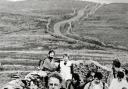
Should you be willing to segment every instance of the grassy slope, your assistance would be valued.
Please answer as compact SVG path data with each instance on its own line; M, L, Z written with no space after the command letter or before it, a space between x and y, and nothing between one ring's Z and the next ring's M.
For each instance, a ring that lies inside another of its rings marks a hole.
M49 2L47 2L47 0L42 1L40 0L40 2L32 1L30 0L29 3L20 3L16 4L12 3L6 3L3 8L2 5L4 4L0 4L1 10L0 16L2 20L0 22L0 34L3 36L0 36L0 45L1 49L8 50L27 50L31 49L35 47L42 46L46 48L47 48L48 44L51 44L51 46L56 46L57 42L58 44L58 45L62 44L63 45L66 43L64 42L59 44L57 41L57 40L45 33L44 32L45 30L43 26L41 29L37 27L36 28L31 26L31 28L30 29L28 25L26 26L21 26L20 22L17 21L15 17L19 18L20 16L21 18L21 20L19 20L25 24L27 23L36 25L41 21L35 21L38 17L36 16L41 16L40 19L41 18L45 18L43 17L40 15L51 15L56 17L60 12L64 14L70 13L74 7L79 9L80 8L84 6L84 4L83 2L79 2L82 3L78 5L78 3L78 2L73 5L71 5L71 0L70 3L69 3L65 1L56 3L57 4L58 4L57 9L51 4L52 2L48 5L52 5L53 6L50 6L55 8L49 8L47 7ZM125 31L123 34L124 35L122 35L122 31L118 31L121 29L117 29L117 28L113 30L109 29L110 26L119 26L118 22L113 21L117 19L119 23L122 18L121 16L120 19L116 12L116 19L115 16L113 13L113 11L111 11L112 14L114 19L110 19L111 16L109 10L108 12L104 11L105 9L106 8L110 7L111 5L109 6L104 6L104 8L102 8L96 13L94 17L92 15L92 17L81 22L80 28L79 31L74 31L78 34L80 34L84 36L85 34L87 35L95 38L96 37L107 43L111 41L111 42L115 42L110 40L116 40L114 41L119 40L114 36L117 36L117 34L120 34L120 36L126 35L127 35ZM36 64L37 66L38 61L38 57L41 57L42 59L42 54L40 55L36 55L30 54L29 56L25 56L25 54L21 55L21 54L14 53L13 55L11 54L6 53L4 54L0 54L1 62L2 60L3 64L16 64L31 65ZM10 77L11 74L1 74L0 79L0 85L6 83L11 80ZM104 24L105 28L103 32L103 28L96 27L95 25L103 26ZM90 31L90 27L88 27L87 23L91 24L92 29ZM114 5L114 7L119 8L122 6ZM11 17L10 13L18 13L12 16ZM33 55L36 60L32 60L30 61L28 60L33 58ZM35 20L31 19L31 15L33 16L34 15ZM26 30L18 31L24 28L28 30ZM106 31L106 27L107 29L108 34L105 35ZM3 15L5 16L3 19L2 13L6 13ZM127 21L125 17L122 21L123 23L125 19ZM114 35L110 32L113 31L114 31ZM29 59L27 60L21 60L22 58L25 59ZM22 36L20 35L25 35L24 34L28 36ZM107 17L108 18L110 20L106 20ZM26 15L28 15L30 16L26 17ZM81 58L79 57L79 55L77 59ZM55 10L50 10L50 9L54 9ZM92 51L89 53L92 54ZM78 53L79 54L78 52L74 52L74 53ZM59 7L61 8L58 9L58 6ZM110 35L109 37L108 39L108 35ZM14 8L17 7L18 5L18 8ZM101 50L100 53L98 54L101 54ZM23 14L22 15L22 16L19 15ZM88 32L88 33L85 32L89 31ZM83 55L85 53L84 51ZM113 3L112 6L113 8ZM76 7L77 4L78 6ZM33 22L38 22L36 23ZM103 25L100 24L102 23ZM85 28L87 29L82 29ZM125 39L127 38L126 36ZM66 44L69 45L71 44ZM93 31L93 35L92 33Z
M47 21L42 21L49 19L44 17L49 17L55 20L61 20L64 15L72 13L74 8L79 9L83 7L84 7L85 3L88 3L86 2L76 1L74 2L73 0L67 1L69 0L62 0L61 2L58 0L47 0L49 1L43 0L45 1L40 0L36 1L37 0L28 0L24 2L4 2L4 1L0 3L0 35L1 39L0 40L1 44L0 45L0 49L9 50L26 50L35 48L39 46L43 47L43 49L48 49L50 45L51 46L55 46L55 47L61 44L66 44L61 46L69 45L71 44L66 43L61 41L57 43L58 39L55 39L45 32L46 30L45 26L46 26Z
M93 16L91 16L87 19L83 19L79 24L74 31L76 33L82 36L88 36L93 38L97 38L104 42L104 43L109 44L114 44L116 46L124 46L128 48L127 42L128 44L128 37L127 39L128 33L128 18L127 20L128 12L128 4L120 3L116 4L118 3L115 3L111 4L105 5L98 10L96 12Z
M28 50L33 50L37 51L42 50L46 50L46 51L51 48L55 48L59 49L56 51L59 53L63 52L76 53L80 53L84 54L86 50L85 49L77 50L73 50L76 48L81 48L71 43L70 43L63 41L59 39L54 38L45 32L45 26L44 28L45 22L45 21L40 25L39 23L44 19L48 19L43 16L39 16L43 13L42 12L46 13L46 6L42 4L50 3L49 4L49 5L53 5L56 4L58 8L54 7L50 9L54 12L56 12L56 10L61 11L59 10L64 10L64 14L67 10L68 7L71 11L74 7L75 8L79 9L85 6L88 2L79 2L65 1L65 0L61 2L57 1L41 1L37 2L36 0L31 0L33 1L29 1L15 4L13 3L7 3L4 5L0 4L2 5L0 7L4 6L4 9L1 10L0 15L0 33L1 37L0 42L0 50ZM86 36L91 36L95 38L98 37L103 39L103 41L107 43L107 39L109 41L108 37L107 35L106 39L101 36L106 36L103 34L101 34L102 28L99 29L99 28L103 22L107 29L107 24L105 15L110 17L109 14L106 14L106 10L103 15L103 11L107 8L111 6L113 7L113 4L109 6L107 5L98 10L95 15L89 18L90 19L86 19L83 21L81 21L81 24L77 27L81 28L78 30L76 29L77 34L81 34L81 36L88 35ZM89 26L87 29L88 24L94 25L94 27L94 28L96 28L91 30L94 32L92 36L92 34ZM52 15L53 18L55 18L59 19L58 16L59 18L58 14L53 13L47 15ZM32 9L35 9L33 10L38 11L38 13L34 14L32 14ZM23 9L27 9L26 13L24 10L20 12L17 12ZM99 25L99 27L96 27L95 25ZM41 9L41 7L43 8L44 6L44 10ZM97 35L95 29L97 29ZM109 34L111 31L108 30ZM17 9L16 7L19 5L19 6ZM10 7L10 8L8 11L9 5ZM9 12L9 10L13 11L11 12ZM90 32L89 34L85 32ZM103 53L102 52L98 53L99 54ZM13 12L14 10L16 13ZM100 20L96 20L99 19L100 17ZM16 10L13 9L16 8ZM112 10L111 14L113 12ZM122 6L118 7L119 8ZM110 35L113 36L115 35ZM93 51L90 53L91 54ZM31 16L30 14L31 12ZM102 19L101 17L102 15ZM63 50L64 48L64 52Z

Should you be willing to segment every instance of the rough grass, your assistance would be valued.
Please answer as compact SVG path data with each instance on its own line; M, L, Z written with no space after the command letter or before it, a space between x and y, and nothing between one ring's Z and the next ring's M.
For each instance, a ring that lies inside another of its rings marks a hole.
M122 48L124 48L128 47L127 43L128 43L127 35L128 35L127 27L127 23L128 19L127 18L128 14L128 10L127 8L128 4L122 4L124 3L119 4L115 3L113 4L111 4L105 5L96 11L96 13L88 18L89 19L85 19L83 18L79 24L75 26L75 30L74 28L73 32L80 35L81 36L86 37L86 36L99 39L100 41L106 43L104 44L110 45L110 44L115 46L116 47L122 46Z
M52 19L52 23L50 26L51 29L49 30L53 32L53 25L57 22L64 19L68 19L71 18L72 14L74 9L79 10L79 9L84 7L86 5L84 4L89 4L89 2L73 1L74 0L67 1L69 0L62 0L61 2L58 0L53 0L55 1L50 0L46 1L40 1L30 0L32 1L27 1L19 3L19 2L14 3L10 3L6 2L3 1L0 7L2 8L4 5L4 7L0 12L0 37L1 35L0 44L0 49L3 50L48 50L52 48L57 49L57 48L61 48L68 49L69 46L71 45L70 42L56 38L54 38L48 34L46 28L47 21L50 17ZM38 49L39 47L43 49ZM18 8L15 7L19 6L18 7ZM58 41L58 43L55 42ZM52 43L54 44L51 44Z

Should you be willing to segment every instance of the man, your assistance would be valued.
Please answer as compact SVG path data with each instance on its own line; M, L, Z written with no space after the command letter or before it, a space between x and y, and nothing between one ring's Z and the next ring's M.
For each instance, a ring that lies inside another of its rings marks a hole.
M103 82L102 81L103 74L102 76L101 72L96 72L94 76L94 80L93 81L86 84L84 88L85 89L107 89L107 84L106 84Z
M126 80L124 78L124 73L120 71L118 71L117 74L117 78L114 78L111 83L109 89L128 89L128 84Z
M48 54L48 57L43 60L40 60L39 63L39 68L44 71L46 71L53 72L57 70L58 66L56 65L55 64L54 58L55 54L56 53L52 50L50 50Z
M125 74L125 78L128 83L128 70L126 69L124 69Z
M69 56L66 54L64 54L62 61L60 63L60 73L65 81L73 79L72 78L72 63L69 59Z
M86 76L85 84L87 84L89 82L93 81L95 73L95 71L91 70L93 71L89 71Z
M117 76L117 72L119 71L123 71L122 67L121 69L121 64L119 60L117 59L116 58L113 62L112 69L113 73L113 77L116 78Z
M117 73L118 71L122 71L123 73L124 69L122 67L121 69L121 64L119 60L118 59L114 59L116 60L113 60L111 71L110 75L109 76L108 82L109 86L111 82L114 78L117 78Z
M48 89L60 89L61 88L62 78L60 74L56 72L51 73L48 77L48 84L47 82L48 86Z
M68 84L67 89L80 89L80 78L78 74L77 73L73 73L73 77L71 82Z
M102 65L96 61L93 60L85 61L90 64L91 63L92 63L101 68L105 70L110 72L110 73L109 77L107 81L108 85L110 85L110 84L112 80L112 79L117 77L117 72L119 71L123 71L123 68L121 68L121 64L119 60L118 59L114 59L116 60L113 60L112 67L110 68Z

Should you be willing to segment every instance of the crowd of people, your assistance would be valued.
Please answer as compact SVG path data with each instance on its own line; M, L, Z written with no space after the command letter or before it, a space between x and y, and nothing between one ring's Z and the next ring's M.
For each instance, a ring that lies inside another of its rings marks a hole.
M64 54L62 59L56 60L54 59L55 53L55 51L54 50L50 50L47 57L46 58L39 61L38 71L34 71L25 76L25 78L23 79L17 79L10 82L4 85L2 89L128 89L128 71L126 68L122 68L121 65L120 61L117 59L113 60L112 66L111 68L105 67L107 66L102 65L96 61L92 60L76 61L70 60L69 56L68 54Z

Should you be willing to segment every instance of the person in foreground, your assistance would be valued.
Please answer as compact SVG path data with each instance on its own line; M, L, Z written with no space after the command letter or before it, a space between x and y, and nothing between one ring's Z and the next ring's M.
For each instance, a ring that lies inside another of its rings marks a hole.
M80 89L80 78L78 74L77 73L73 73L72 77L73 77L70 83L68 84L67 89Z
M118 71L117 74L117 78L114 78L111 83L109 89L128 89L128 84L126 80L124 78L124 73L120 71Z
M57 72L52 72L48 77L48 83L46 84L48 84L47 88L50 89L60 89L61 87L62 82L62 78L60 74Z
M85 85L84 89L108 89L108 87L106 83L102 82L102 77L104 76L100 73L102 72L96 72L94 76L94 80L90 82Z

